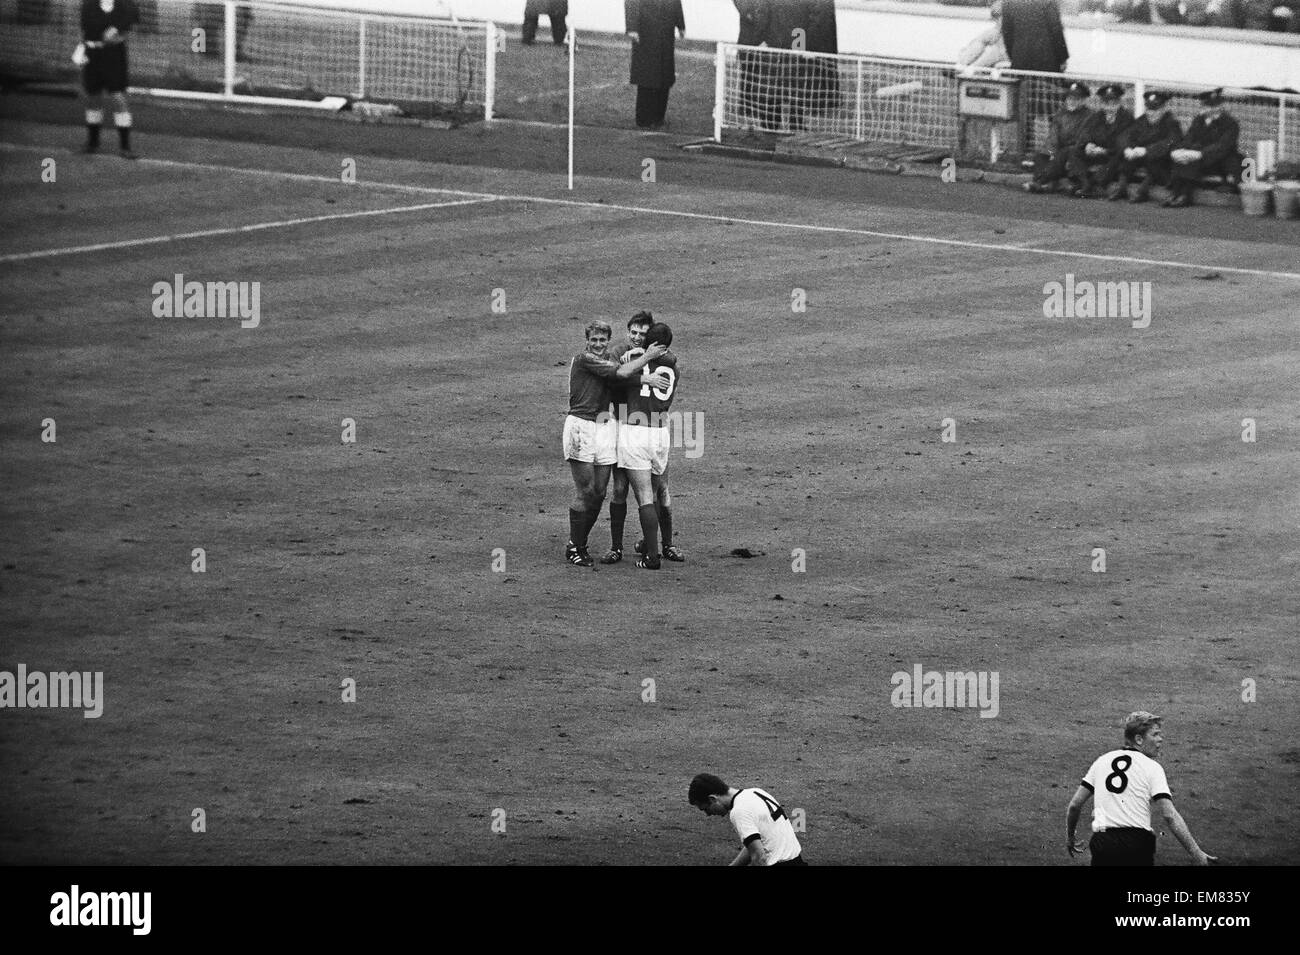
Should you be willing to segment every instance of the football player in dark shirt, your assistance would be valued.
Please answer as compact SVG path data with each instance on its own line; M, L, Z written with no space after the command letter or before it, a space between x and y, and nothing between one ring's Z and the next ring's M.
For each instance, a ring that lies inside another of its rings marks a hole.
M587 539L603 504L611 468L617 459L618 421L609 412L611 385L636 374L646 364L657 359L666 351L666 346L650 349L631 361L621 364L606 357L606 346L613 332L608 323L596 320L588 323L585 329L586 348L571 360L569 376L570 390L569 408L563 431L563 453L570 466L577 493L569 511L570 535L566 550L566 560L580 566L592 566L595 561L587 554Z
M622 561L623 543L629 485L628 471L616 466L613 472L613 492L610 504L611 548L601 559L602 564L613 564ZM656 498L656 507L664 543L663 552L668 559L676 561L685 560L680 549L672 545L671 502L669 496L667 470L659 478L659 488ZM639 311L629 321L627 327L627 345L617 359L621 362L637 357L643 353L645 336L655 319L649 311ZM611 396L617 414L626 409L626 396L629 389L650 385L662 390L670 385L667 376L649 374L648 369L643 368L639 385L635 383L613 388ZM644 540L637 547L638 553L644 552ZM617 353L611 346L611 354Z
M652 374L666 377L668 384L662 388L646 383L639 388L629 388L618 434L618 465L626 470L637 501L643 538L637 549L642 555L635 564L639 569L660 569L659 533L662 527L667 531L666 540L671 541L671 510L663 475L667 471L671 437L668 416L680 382L681 368L675 355L667 350L673 339L671 328L663 323L656 323L645 333L646 355L654 355L645 368ZM674 560L681 560L680 551L675 557L666 553L671 544L665 544L665 555Z

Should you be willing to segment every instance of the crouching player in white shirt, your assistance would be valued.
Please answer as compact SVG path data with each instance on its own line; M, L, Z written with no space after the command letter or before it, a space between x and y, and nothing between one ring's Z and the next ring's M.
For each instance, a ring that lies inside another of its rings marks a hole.
M792 866L808 865L802 860L801 847L790 821L780 804L766 791L756 788L735 789L713 774L699 774L691 782L688 795L690 804L711 816L727 815L742 842L742 848L729 865Z

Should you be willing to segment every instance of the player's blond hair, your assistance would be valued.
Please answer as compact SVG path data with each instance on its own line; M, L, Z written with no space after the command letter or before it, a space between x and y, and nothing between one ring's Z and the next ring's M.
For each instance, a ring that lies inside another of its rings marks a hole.
M584 334L584 338L589 338L593 330L601 330L611 339L613 334L612 327L609 323L602 320L592 320L585 325Z
M1144 736L1154 727L1162 724L1162 718L1146 711L1135 711L1127 716L1124 725L1125 743L1135 743L1137 736Z

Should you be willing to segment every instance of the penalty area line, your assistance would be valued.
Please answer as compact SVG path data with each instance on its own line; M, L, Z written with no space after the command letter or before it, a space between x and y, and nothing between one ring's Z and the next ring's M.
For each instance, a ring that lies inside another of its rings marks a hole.
M235 226L77 246L47 249L28 252L0 255L0 264L86 253L162 244L193 239L242 234L316 223L423 211L491 202L495 199L487 197L413 205L375 210L367 210L272 221Z

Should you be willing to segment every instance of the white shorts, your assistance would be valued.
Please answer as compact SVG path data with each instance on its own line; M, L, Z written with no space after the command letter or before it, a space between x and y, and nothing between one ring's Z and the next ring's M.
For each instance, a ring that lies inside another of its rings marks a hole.
M670 428L652 427L640 425L631 425L624 423L618 433L618 466L628 470L650 470L653 475L662 475L668 467L671 441Z
M612 416L599 422L589 421L569 414L565 419L562 442L565 461L576 461L601 465L614 465L618 458L618 447L619 422Z

